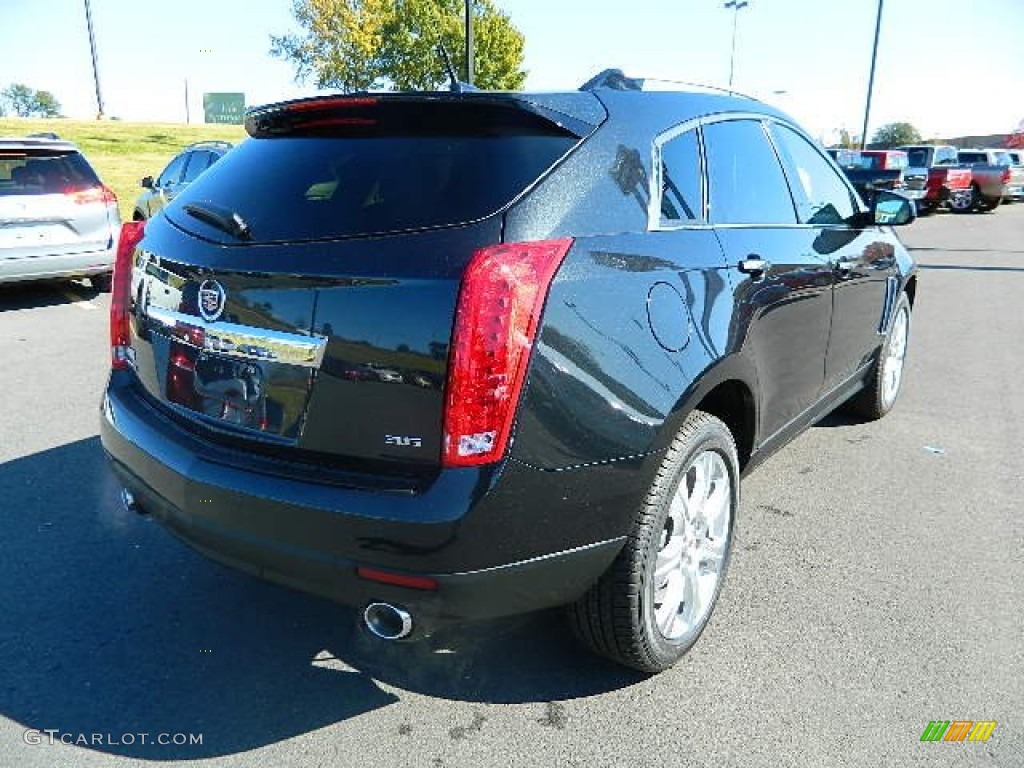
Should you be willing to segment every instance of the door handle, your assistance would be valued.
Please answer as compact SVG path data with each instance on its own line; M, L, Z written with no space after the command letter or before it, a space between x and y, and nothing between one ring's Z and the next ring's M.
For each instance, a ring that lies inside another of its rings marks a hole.
M764 259L752 255L749 257L740 261L737 267L739 271L756 278L764 276L771 268L771 263Z

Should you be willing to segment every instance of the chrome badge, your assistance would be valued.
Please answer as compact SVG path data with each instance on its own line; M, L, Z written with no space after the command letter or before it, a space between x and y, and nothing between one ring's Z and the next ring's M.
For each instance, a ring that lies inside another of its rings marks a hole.
M222 285L215 280L203 280L199 287L198 297L199 311L202 318L208 322L215 322L223 313L226 301L226 293Z

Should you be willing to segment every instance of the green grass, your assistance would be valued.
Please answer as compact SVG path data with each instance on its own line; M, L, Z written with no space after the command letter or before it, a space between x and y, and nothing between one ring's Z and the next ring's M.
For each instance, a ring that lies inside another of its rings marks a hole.
M36 132L52 132L77 144L101 178L117 194L122 220L131 220L135 200L141 192L140 179L147 175L156 176L176 153L186 145L200 140L224 140L237 143L246 136L243 126L219 125L187 125L156 123L135 123L116 121L90 121L55 119L0 118L0 136L21 136Z

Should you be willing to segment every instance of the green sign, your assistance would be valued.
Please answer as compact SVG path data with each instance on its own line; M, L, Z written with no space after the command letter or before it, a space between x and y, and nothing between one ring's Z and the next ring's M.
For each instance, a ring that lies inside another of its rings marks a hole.
M238 125L243 123L245 107L245 93L204 93L203 100L205 123L233 124Z

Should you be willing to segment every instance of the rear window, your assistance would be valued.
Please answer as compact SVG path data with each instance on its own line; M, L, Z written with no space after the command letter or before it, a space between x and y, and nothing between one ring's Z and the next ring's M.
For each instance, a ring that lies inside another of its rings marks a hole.
M57 194L81 190L100 184L97 176L82 156L76 153L0 148L0 196Z
M458 128L426 135L359 135L355 136L291 135L247 140L219 161L175 200L165 213L179 226L220 240L231 241L183 211L183 205L210 203L233 212L245 220L255 242L332 239L458 224L476 220L497 212L527 188L576 143L577 138L553 132L488 134Z
M959 152L959 160L963 163L987 163L988 158L984 153L964 152Z

